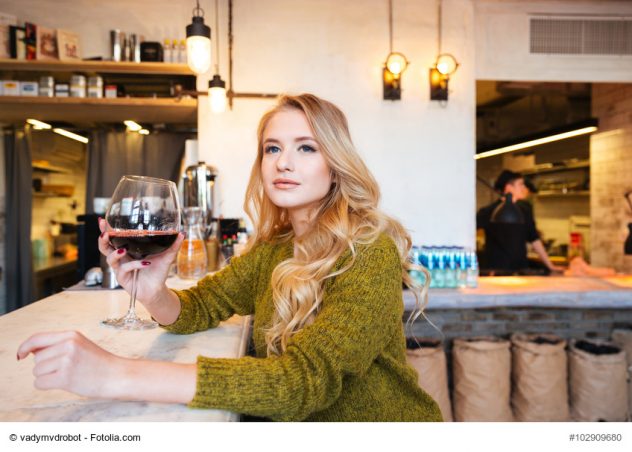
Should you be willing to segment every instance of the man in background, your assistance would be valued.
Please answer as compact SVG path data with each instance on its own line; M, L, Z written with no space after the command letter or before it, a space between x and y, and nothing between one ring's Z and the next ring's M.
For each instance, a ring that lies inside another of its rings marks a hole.
M522 175L513 171L505 170L497 177L494 187L501 197L491 204L480 209L477 214L477 228L483 229L485 234L485 249L481 261L482 268L504 272L514 272L529 268L529 262L527 258L527 244L530 244L538 255L544 266L551 272L562 272L562 268L554 265L551 261L537 232L531 205L525 201L529 194L529 190ZM511 224L491 222L493 211L504 201L507 194L511 194L513 201L520 210L524 219L523 223Z

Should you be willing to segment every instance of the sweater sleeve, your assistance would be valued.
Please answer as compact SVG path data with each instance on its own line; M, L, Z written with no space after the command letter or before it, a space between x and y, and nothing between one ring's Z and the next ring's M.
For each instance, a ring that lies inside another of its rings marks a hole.
M364 374L389 341L400 323L403 308L401 266L398 252L393 242L389 240L390 246L371 246L359 253L352 267L336 277L323 295L323 306L313 323L296 334L289 340L287 349L282 355L264 358L223 359L198 357L197 387L195 396L189 405L193 407L209 407L262 416L281 421L303 420L311 414L325 409L340 397L344 376Z
M160 325L168 331L180 334L188 334L216 327L222 321L226 320L235 314L242 315L248 315L254 313L254 302L256 295L256 286L258 278L258 273L260 246L243 255L232 258L230 264L215 274L207 276L199 281L196 286L185 290L174 290L181 303L181 312L175 322L169 325Z

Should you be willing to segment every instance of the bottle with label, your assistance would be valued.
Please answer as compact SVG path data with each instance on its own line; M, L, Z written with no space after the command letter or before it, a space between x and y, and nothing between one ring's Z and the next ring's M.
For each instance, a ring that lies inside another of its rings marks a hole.
M198 279L202 277L206 274L208 265L206 247L201 230L201 224L203 217L203 212L201 207L188 207L184 209L184 216L185 238L177 256L177 272L179 277L185 279Z
M445 258L446 262L445 275L445 288L457 288L457 272L456 249L451 247L446 250Z
M410 269L409 272L410 277L419 284L422 285L425 283L425 278L423 273L416 269ZM411 254L410 259L413 265L421 266L420 250L417 246L413 246L411 250Z
M182 64L186 64L187 62L187 55L186 40L182 39L179 44L178 62ZM174 43L177 43L177 40L174 40Z
M442 288L446 287L445 282L446 284L446 267L445 250L441 247L437 247L435 254L435 268L432 274L432 279L435 279L435 288Z
M429 272L430 278L429 288L436 288L436 282L434 277L435 263L433 249L432 247L422 247L422 255L421 259L423 264Z
M458 253L457 266L457 288L463 288L467 287L467 273L468 269L467 262L467 255L464 249L460 248Z
M577 232L570 232L570 241L568 249L568 253L567 257L569 262L575 257L584 257L583 246L583 237L581 233Z
M478 265L477 256L475 251L469 251L469 259L467 271L467 288L476 288L478 284L479 269Z
M171 44L171 40L169 39L164 39L163 53L164 57L164 62L167 63L174 63L173 58L174 50Z

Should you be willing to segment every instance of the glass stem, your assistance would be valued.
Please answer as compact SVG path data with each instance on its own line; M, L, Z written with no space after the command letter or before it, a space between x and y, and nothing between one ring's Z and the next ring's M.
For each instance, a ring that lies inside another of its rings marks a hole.
M138 269L134 269L133 272L132 288L131 292L129 309L126 317L131 318L137 318L135 311L135 306L137 290Z

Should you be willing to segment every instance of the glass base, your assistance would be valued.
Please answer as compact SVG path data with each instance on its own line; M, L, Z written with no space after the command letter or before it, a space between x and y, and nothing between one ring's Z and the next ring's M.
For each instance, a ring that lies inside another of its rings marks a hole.
M127 316L117 319L106 319L101 322L103 325L122 330L145 330L154 328L158 326L157 322L150 319L142 319L138 317Z

